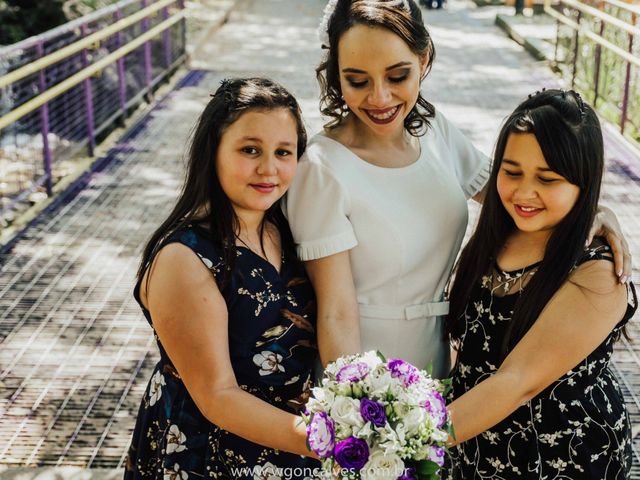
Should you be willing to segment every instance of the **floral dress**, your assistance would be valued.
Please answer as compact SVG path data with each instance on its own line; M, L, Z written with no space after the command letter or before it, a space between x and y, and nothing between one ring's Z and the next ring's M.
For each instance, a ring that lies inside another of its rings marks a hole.
M280 273L268 262L247 248L238 247L235 267L227 286L221 290L228 307L229 351L236 379L242 389L271 404L291 413L298 413L308 399L313 366L317 356L315 325L315 298L309 281L298 262L287 260L284 254ZM289 469L318 466L312 459L264 447L239 437L209 422L198 409L156 335L161 358L155 368L141 403L125 469L125 479L145 479L180 480L209 478L222 479L252 478L277 480ZM165 243L178 242L192 249L218 280L225 266L218 251L207 238L206 230L198 226L190 226L173 234ZM149 312L142 306L145 317L153 327ZM138 283L135 289L136 300L140 303Z
M629 284L627 309L623 318L604 341L585 359L539 394L492 428L452 449L451 465L445 478L458 480L463 479L588 479L592 480L625 479L629 473L632 456L629 418L617 378L609 368L613 345L637 307L637 300L633 286ZM516 300L526 285L528 277L535 273L537 264L517 271L507 272L497 269L490 275L485 276L473 292L465 314L466 323L456 364L452 372L453 380L452 400L456 399L497 371L500 364L500 351ZM578 264L588 260L611 260L608 246L599 246L586 252Z

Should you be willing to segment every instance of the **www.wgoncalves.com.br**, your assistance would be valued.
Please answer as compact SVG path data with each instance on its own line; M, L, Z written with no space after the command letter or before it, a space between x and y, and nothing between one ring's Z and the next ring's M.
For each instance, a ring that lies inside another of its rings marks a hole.
M278 467L268 464L263 466L245 467L231 467L231 473L233 478L244 479L292 480L311 479L327 479L331 478L328 473L319 468L301 467Z
M277 467L271 464L267 464L262 466L246 467L231 467L232 478L243 479L270 480L310 480L314 479L327 480L338 478L352 478L355 472L351 469L336 469L331 473L320 468L300 467ZM384 475L386 469L374 469L379 478L397 478L398 473L388 472L388 475Z

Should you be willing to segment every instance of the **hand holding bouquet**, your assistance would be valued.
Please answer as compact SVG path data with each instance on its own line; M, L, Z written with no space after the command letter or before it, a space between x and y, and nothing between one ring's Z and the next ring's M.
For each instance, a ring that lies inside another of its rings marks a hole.
M372 351L363 354L342 357L327 366L321 386L312 389L313 397L308 401L306 417L309 448L322 458L325 471L343 478L367 480L390 479L437 479L437 472L444 462L445 444L449 434L449 425L443 396L447 387L444 382L432 379L427 373L402 360L396 359L387 360L379 353Z

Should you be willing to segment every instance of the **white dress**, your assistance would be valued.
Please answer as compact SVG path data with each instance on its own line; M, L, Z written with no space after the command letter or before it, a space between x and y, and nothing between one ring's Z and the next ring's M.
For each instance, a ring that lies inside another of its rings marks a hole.
M348 250L359 304L362 350L379 350L388 358L401 358L421 368L432 367L434 376L443 377L449 373L449 349L442 337L443 315L448 314L448 303L443 301L444 290L463 239L468 219L467 200L481 190L489 177L490 161L438 112L427 132L420 140L421 152L417 162L401 168L384 168L366 162L338 142L322 134L313 136L299 164L295 179L287 194L286 211L301 260L317 259Z

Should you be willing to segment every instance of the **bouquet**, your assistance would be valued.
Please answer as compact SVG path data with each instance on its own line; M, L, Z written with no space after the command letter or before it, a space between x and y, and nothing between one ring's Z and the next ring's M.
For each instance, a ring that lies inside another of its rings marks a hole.
M447 383L433 379L425 372L402 360L396 359L387 360L378 352L371 351L363 354L342 357L327 366L320 387L314 387L303 418L307 426L308 447L323 459L322 464L325 475L357 480L400 479L438 479L438 469L444 464L445 446L450 430L444 398L448 387Z

